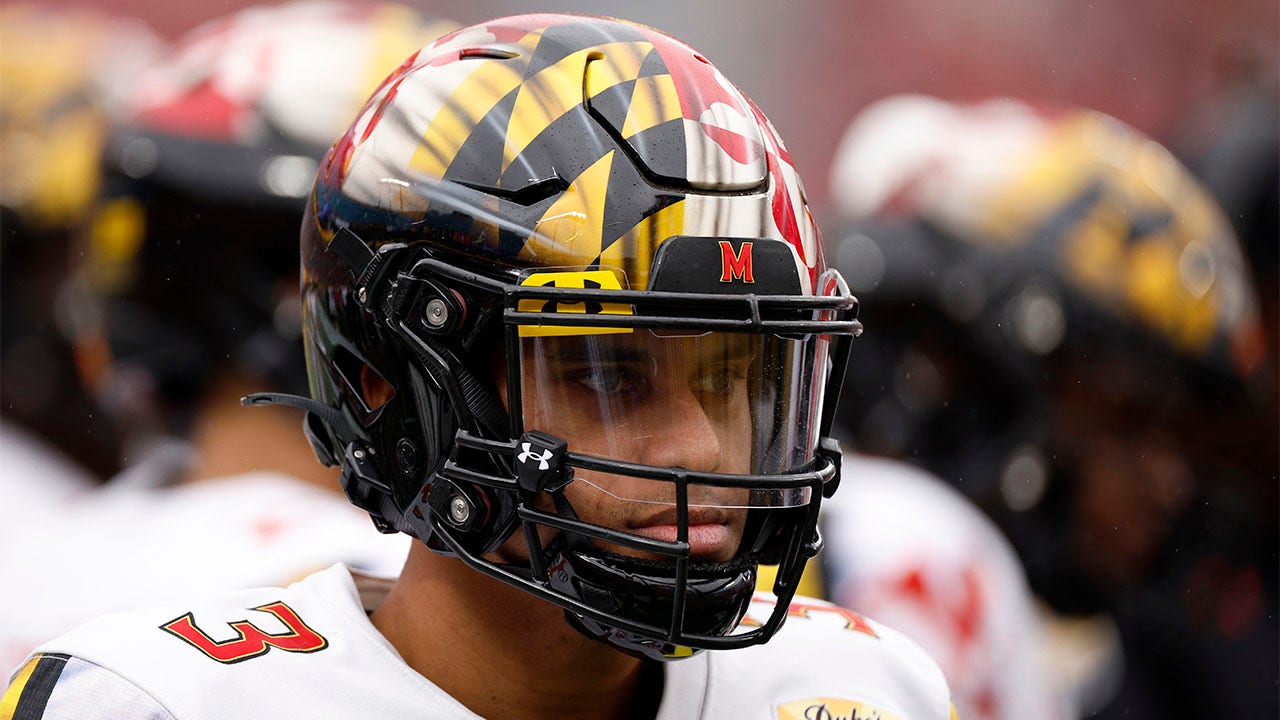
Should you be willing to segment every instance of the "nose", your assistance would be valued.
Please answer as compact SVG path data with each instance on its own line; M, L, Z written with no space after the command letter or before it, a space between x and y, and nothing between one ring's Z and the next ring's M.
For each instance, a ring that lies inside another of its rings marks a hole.
M662 411L651 418L649 437L642 441L641 457L644 464L705 472L718 472L723 464L723 446L716 426L692 391L686 387L671 389L668 402L663 404Z

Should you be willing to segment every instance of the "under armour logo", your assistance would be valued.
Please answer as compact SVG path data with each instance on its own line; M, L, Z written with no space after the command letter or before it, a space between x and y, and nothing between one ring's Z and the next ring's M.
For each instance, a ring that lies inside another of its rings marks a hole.
M517 460L522 464L527 464L531 460L537 460L539 464L538 470L547 470L550 466L548 461L554 456L553 450L547 449L540 454L534 453L529 442L521 442L522 452L517 456Z
M572 479L572 471L561 466L561 461L568 445L565 441L549 434L537 431L531 431L523 434L518 441L518 447L522 450L517 455L517 482L522 490L533 493L558 491Z

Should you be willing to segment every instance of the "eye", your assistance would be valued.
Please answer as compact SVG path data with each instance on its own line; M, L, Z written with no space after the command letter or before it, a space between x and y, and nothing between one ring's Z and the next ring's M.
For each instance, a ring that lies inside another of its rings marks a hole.
M614 367L598 367L582 372L575 378L575 382L598 394L612 394L625 391L631 386L628 375L624 370Z
M731 368L725 367L703 375L699 378L698 383L699 390L704 394L713 395L727 395L733 391L739 379L735 372Z

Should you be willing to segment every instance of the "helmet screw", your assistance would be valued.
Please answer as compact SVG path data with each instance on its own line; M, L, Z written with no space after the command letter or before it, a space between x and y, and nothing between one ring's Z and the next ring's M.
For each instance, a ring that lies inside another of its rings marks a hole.
M362 460L365 456L365 452L357 449L353 452L353 456L358 460Z
M465 524L471 516L471 509L470 505L465 498L460 495L455 495L450 502L450 517L456 524L461 525Z
M446 303L442 299L436 298L429 301L426 308L426 318L428 325L434 328L438 328L444 325L449 319L449 309Z
M357 293L357 297L360 303L365 304L368 300L368 295L367 288L362 286L358 289Z
M417 470L417 451L415 446L408 438L403 438L397 443L396 450L396 455L402 472L407 476L413 476Z

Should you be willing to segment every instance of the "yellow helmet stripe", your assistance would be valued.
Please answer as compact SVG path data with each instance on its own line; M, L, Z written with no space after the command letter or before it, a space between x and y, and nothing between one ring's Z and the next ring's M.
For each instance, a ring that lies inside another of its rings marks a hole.
M490 62L477 62L476 69L456 87L428 126L410 161L410 168L438 177L442 177L480 120L500 101L523 82L524 63ZM520 40L519 44L531 50L539 35L531 33Z
M614 267L626 271L631 289L643 289L647 287L648 276L652 261L652 249L667 238L683 234L685 201L681 200L643 219L606 248L600 255L598 263L603 267ZM631 266L627 267L627 258L631 258Z
M627 138L664 122L682 117L682 111L674 82L669 73L637 79L622 130L623 137Z
M637 79L644 60L654 48L649 42L619 42L592 48L590 52L599 53L606 49L610 50L602 59L592 64L586 80L585 94L589 99L617 84Z
M606 196L614 151L609 151L579 175L556 201L544 213L519 255L522 261L540 264L545 267L558 266L585 266L600 255Z
M590 56L604 53L605 61L594 63L586 91L588 95L598 92L596 78L596 66L603 66L604 82L635 79L645 55L652 46L641 42L618 42L585 49L570 54L541 70L522 84L511 114L502 166L504 172L513 160L542 132L565 113L582 103L584 90L583 81L584 71Z

